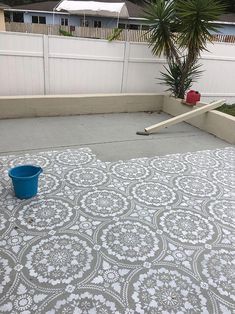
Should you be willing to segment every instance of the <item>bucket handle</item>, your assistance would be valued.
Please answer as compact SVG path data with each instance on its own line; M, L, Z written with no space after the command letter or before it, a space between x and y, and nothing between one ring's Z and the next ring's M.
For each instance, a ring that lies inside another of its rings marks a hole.
M43 171L43 170L40 166L36 166L37 169L38 167L38 175L42 173Z

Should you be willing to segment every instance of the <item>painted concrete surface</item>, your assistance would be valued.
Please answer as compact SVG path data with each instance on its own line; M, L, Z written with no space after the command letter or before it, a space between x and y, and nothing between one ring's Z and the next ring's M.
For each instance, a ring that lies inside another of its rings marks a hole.
M124 113L118 114L83 115L79 116L18 119L0 120L0 154L6 154L13 152L18 153L26 151L40 151L70 147L76 148L82 146L90 147L100 160L107 161L111 161L141 157L149 157L174 153L180 153L219 148L231 146L230 144L196 128L186 123L181 123L163 130L156 134L148 136L140 136L136 135L136 131L143 131L145 127L164 120L170 117L168 114L147 113Z
M235 221L233 211L235 203L232 197L235 186L233 178L234 170L231 165L235 157L235 149L227 148L149 158L143 158L114 162L100 162L89 148L79 148L28 154L0 156L0 313L11 314L102 314L180 314L233 314L235 309L234 300L234 229ZM40 165L44 172L40 175L38 196L26 200L19 200L13 194L7 170L11 167L23 163L30 163Z
M234 256L233 243L234 224L232 210L234 203L232 196L234 190L233 169L234 151L229 144L186 123L179 124L147 137L136 136L135 132L149 125L168 118L167 114L133 113L65 117L0 120L0 209L0 265L0 313L56 314L63 313L108 313L113 314L158 313L234 313L233 280L232 276ZM25 163L39 165L44 169L39 181L38 196L28 200L20 200L14 197L8 173L10 167ZM144 156L150 158L135 158Z

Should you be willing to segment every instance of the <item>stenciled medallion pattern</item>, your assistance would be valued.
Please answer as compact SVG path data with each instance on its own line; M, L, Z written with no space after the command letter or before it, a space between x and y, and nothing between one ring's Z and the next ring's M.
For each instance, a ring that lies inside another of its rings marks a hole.
M180 313L203 314L220 313L231 314L235 312L235 227L235 200L234 196L235 180L235 149L231 147L190 153L132 159L127 161L105 162L99 161L89 148L71 149L19 155L0 156L0 313L23 314L70 314L74 313L85 314L176 314ZM22 164L34 164L43 167L43 172L40 177L38 195L30 200L20 200L15 198L8 175L8 168Z

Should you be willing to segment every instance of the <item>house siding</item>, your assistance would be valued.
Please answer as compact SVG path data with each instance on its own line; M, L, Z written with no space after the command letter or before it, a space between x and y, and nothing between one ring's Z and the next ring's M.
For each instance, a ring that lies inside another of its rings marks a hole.
M117 19L113 18L96 17L86 16L85 17L85 18L88 22L90 27L93 27L95 19L101 21L102 25L102 27L109 28L113 28L117 27ZM61 18L68 18L69 22L69 25L76 26L80 26L81 22L84 17L85 16L70 15L58 14L54 14L54 24L60 25L61 23ZM53 24L53 14L51 13L39 13L35 11L36 12L25 12L24 15L24 23L32 23L32 16L38 16L45 17L46 19L46 24Z
M24 23L28 23L31 24L32 22L32 16L36 16L45 17L46 19L46 24L49 25L60 25L61 23L61 18L68 18L69 24L69 25L74 26L81 26L81 21L83 20L84 16L73 15L56 13L55 14L51 13L43 13L35 11L36 12L25 12L23 13ZM118 19L116 18L109 18L97 16L98 17L89 16L85 16L85 18L88 22L89 23L89 27L93 27L96 20L101 21L101 24L103 28L116 28L117 26ZM146 23L142 20L136 19L120 19L119 22L120 23L132 25L134 24L137 25L142 25ZM13 12L10 13L11 19L12 22L13 20Z
M235 35L235 25L234 25L218 24L218 31L214 32L211 33L215 34L228 35Z
M223 25L220 30L220 33L226 35L235 35L235 25Z
M44 13L39 12L35 11L33 12L29 12L25 11L23 14L24 18L24 23L32 23L32 16L40 16L46 18L46 24L51 25L55 24L56 25L61 25L61 18L68 18L69 22L69 25L74 26L81 26L81 22L84 16L80 15L73 15L57 13L53 14L52 12ZM118 20L117 18L111 18L96 16L85 16L85 18L88 22L90 27L94 27L94 21L101 21L101 27L106 28L116 28ZM231 25L221 24L218 23L218 31L211 33L214 34L231 35L235 35L235 25L229 24ZM132 19L120 19L119 22L120 23L128 25L142 25L147 24L145 20L130 18ZM14 12L10 11L11 21L13 21L13 13Z

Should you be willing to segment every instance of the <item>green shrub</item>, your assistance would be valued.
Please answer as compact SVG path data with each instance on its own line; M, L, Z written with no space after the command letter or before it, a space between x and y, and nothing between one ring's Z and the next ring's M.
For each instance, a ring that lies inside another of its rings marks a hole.
M72 33L71 33L60 28L59 31L60 35L72 37L73 36Z
M230 105L226 104L223 104L222 106L216 109L217 110L224 113L234 116L235 116L235 104Z

